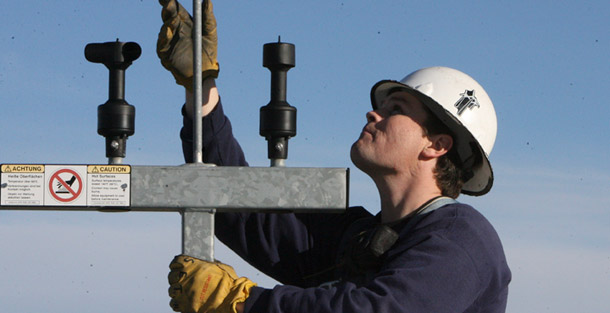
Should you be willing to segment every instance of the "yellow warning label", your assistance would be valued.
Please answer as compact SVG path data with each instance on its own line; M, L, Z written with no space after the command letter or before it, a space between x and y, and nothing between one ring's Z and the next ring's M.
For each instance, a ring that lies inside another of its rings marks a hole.
M89 174L129 174L132 168L128 165L88 165L88 166L87 170Z
M0 167L2 173L44 173L45 167L44 165L30 164L2 164Z

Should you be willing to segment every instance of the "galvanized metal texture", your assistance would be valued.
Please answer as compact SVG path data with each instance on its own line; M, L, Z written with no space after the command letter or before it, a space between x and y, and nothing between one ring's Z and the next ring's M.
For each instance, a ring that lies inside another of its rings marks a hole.
M182 214L182 253L191 256L208 261L214 261L214 215L213 211L204 212L200 211L193 211L189 209L186 209Z
M177 209L181 208L202 209L214 208L220 211L254 209L263 211L270 210L298 211L343 210L348 206L348 171L344 168L288 168L284 167L266 168L244 167L209 167L190 164L185 166L173 167L142 167L134 166L132 170L131 209L148 211Z

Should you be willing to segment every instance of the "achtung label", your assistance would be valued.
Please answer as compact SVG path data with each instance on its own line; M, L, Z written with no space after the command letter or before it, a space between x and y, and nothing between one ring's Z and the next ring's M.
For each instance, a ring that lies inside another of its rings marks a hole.
M27 164L2 164L0 168L1 173L0 178L0 205L31 206L39 206L44 204L44 189L45 177L44 173L45 169L45 165Z
M1 172L4 173L44 173L45 169L45 165L21 164L6 164L1 166Z

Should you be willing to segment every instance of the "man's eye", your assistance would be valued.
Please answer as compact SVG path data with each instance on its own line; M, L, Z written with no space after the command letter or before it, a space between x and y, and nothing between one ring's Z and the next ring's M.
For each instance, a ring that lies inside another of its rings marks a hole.
M395 107L394 105L390 111L390 115L403 114L402 108L400 106L396 105Z

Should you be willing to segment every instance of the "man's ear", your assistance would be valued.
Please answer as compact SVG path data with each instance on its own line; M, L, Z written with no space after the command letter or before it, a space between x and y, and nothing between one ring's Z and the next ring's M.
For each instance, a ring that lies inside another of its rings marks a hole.
M450 135L446 134L438 134L429 136L429 145L425 147L422 152L422 156L426 158L437 158L449 152L453 145L453 139Z

